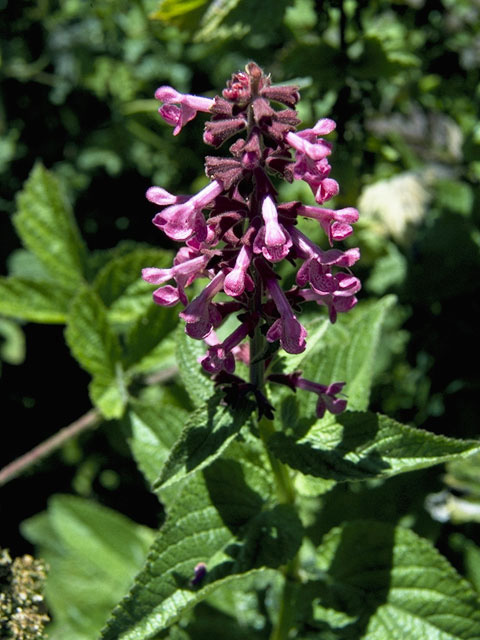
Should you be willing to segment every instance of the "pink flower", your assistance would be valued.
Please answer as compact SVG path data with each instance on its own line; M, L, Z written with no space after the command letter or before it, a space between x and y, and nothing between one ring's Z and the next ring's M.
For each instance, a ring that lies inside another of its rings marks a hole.
M191 337L198 339L204 339L214 327L218 327L222 320L222 317L220 313L211 302L214 296L222 289L225 275L221 270L210 282L205 288L199 296L190 302L186 308L178 315L187 323L185 331Z
M328 177L331 169L326 157L331 151L331 145L318 136L329 134L335 127L335 123L329 119L320 119L312 129L307 129L296 133L288 132L285 137L286 142L296 150L296 159L293 169L294 179L301 179L307 182L315 196L315 200L321 204L337 194L339 190L338 183Z
M307 261L314 260L319 264L325 266L332 266L348 268L352 266L360 259L360 252L358 248L354 248L343 251L337 249L323 250L314 243L304 234L295 227L290 227L289 230L293 243L299 256ZM306 263L304 263L298 273L306 268ZM307 280L300 285L303 286ZM297 275L297 284L299 280Z
M250 329L250 323L244 322L229 336L221 343L214 344L210 346L205 357L201 361L203 368L209 373L217 373L223 369L228 373L233 373L235 369L235 360L233 351L248 334Z
M278 214L275 205L271 196L266 196L263 201L261 210L264 224L257 233L253 246L254 253L262 253L266 259L272 262L278 262L285 258L288 253L292 243L289 233L286 230L278 221Z
M313 206L302 205L297 208L297 215L312 218L318 221L327 235L331 246L334 240L340 241L352 234L353 230L351 224L355 223L358 219L359 215L357 209L350 207L338 210L326 209Z
M320 305L324 305L328 307L330 322L335 323L338 312L347 312L355 306L358 301L355 295L361 288L361 284L359 280L353 276L343 273L334 274L328 272L311 275L311 281L312 289L301 289L299 293L305 301L315 301Z
M320 139L318 141L315 135L310 135L311 130L307 130L305 131L296 133L290 132L286 134L285 139L289 144L293 148L299 153L308 156L311 160L316 161L321 160L331 153L331 145Z
M159 100L164 103L159 112L163 119L170 125L175 127L172 135L177 135L188 122L195 118L198 111L209 112L215 101L212 99L186 94L181 94L171 87L167 86L160 86L155 93L155 97Z
M274 301L280 316L272 325L265 336L269 342L274 342L278 339L283 349L289 353L296 354L303 352L306 346L305 340L307 333L305 329L296 318L284 293L275 279L267 279L267 288Z
M157 214L153 219L153 224L162 229L166 235L175 240L180 241L184 241L195 235L200 242L207 237L207 226L201 210L210 204L223 190L223 184L216 180L207 185L206 187L182 204L175 204L166 208Z
M160 206L164 206L183 203L190 199L190 196L182 195L176 196L170 193L166 190L160 187L156 186L152 186L147 190L146 194L146 198L151 202Z
M341 392L345 384L344 382L336 382L327 386L313 382L300 377L296 382L296 386L299 388L317 393L319 397L317 404L316 411L318 417L321 418L324 416L326 410L333 414L338 414L345 410L347 403L346 399L337 398L336 395Z
M236 259L235 266L227 275L224 282L224 290L226 294L235 297L242 295L246 288L250 291L253 290L254 284L252 278L247 272L251 262L252 252L248 246L243 245Z
M281 374L275 373L268 376L270 381L285 385L295 391L298 388L315 393L319 396L316 409L317 416L321 419L324 415L326 410L333 414L338 414L345 410L347 404L347 400L335 397L340 393L345 385L345 382L336 382L327 386L302 378L300 370L289 374Z
M204 269L209 259L206 255L198 255L193 251L184 247L179 250L174 261L174 265L171 269L144 268L142 271L142 278L146 281L152 284L162 284L172 279L176 280L177 286L178 298L184 305L188 305L188 300L185 294L184 289L192 283L197 277L201 276ZM170 306L175 303L171 302L173 299L173 286L168 289L161 288L153 293L156 303L165 306ZM162 303L163 300L168 301L168 304Z

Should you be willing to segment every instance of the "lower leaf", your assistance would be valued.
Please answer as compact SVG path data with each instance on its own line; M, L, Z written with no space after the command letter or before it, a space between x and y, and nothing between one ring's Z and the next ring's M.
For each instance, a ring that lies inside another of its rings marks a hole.
M336 417L330 416L316 422L305 436L298 438L278 432L271 437L268 443L270 450L282 461L303 473L327 480L347 481L386 477L409 471L428 467L455 459L462 459L480 450L480 443L472 440L459 440L438 435L401 424L386 416L369 412L347 412Z
M319 575L328 576L318 581L317 599L324 606L316 609L316 623L320 628L324 622L335 628L333 612L343 613L341 637L359 640L383 640L408 636L409 640L473 640L480 637L480 601L470 586L448 563L429 542L407 529L373 521L353 521L331 531L317 552L317 567ZM310 595L314 595L310 584Z

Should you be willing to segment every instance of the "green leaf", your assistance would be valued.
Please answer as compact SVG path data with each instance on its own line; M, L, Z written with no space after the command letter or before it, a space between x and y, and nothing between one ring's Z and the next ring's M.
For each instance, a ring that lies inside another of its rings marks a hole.
M341 637L359 640L383 640L387 638L403 638L407 629L409 640L473 640L480 637L480 602L471 588L427 540L422 539L410 530L374 521L353 521L333 530L327 535L317 553L317 570L326 573L327 587L320 578L318 595L328 598L323 604L356 620L346 627L347 617L342 621Z
M89 386L89 393L93 404L99 408L103 416L107 419L113 419L122 417L127 400L127 390L123 372L120 365L117 365L114 376L105 379L103 376L94 377Z
M70 207L63 196L57 178L40 164L36 164L17 199L18 210L14 217L13 221L25 247L34 253L55 280L63 285L68 291L73 292L83 280L85 257L85 248Z
M264 39L280 27L288 4L288 0L264 0L260 4L254 0L217 0L211 2L207 10L201 18L199 31L195 34L195 41L207 42L213 39L219 40L233 37L241 38L250 32L258 34Z
M167 520L151 550L144 569L137 578L129 595L117 607L103 634L103 640L147 640L172 625L198 602L206 598L218 587L243 577L254 575L254 571L270 562L277 568L280 560L290 559L300 546L302 527L292 508L285 506L267 510L273 491L264 456L254 448L236 442L228 450L226 459L218 459L202 474L196 474L184 483L168 515ZM207 572L203 581L196 587L191 584L195 566L200 562L206 563ZM269 575L264 567L260 574Z
M164 404L153 404L131 400L129 409L128 416L131 433L129 443L136 462L149 483L152 485L159 475L160 471L166 460L171 448L180 434L188 416L188 412L172 405Z
M346 382L345 393L348 398L348 407L352 410L367 410L375 365L375 357L385 316L396 300L394 296L386 296L380 300L354 310L349 317L341 316L337 322L326 331L321 348L311 353L299 363L298 367L303 370L303 377L322 384L328 384L332 382ZM313 393L298 391L302 415L311 416L315 414L316 397Z
M204 342L190 338L185 332L183 326L179 326L177 334L177 358L180 374L183 382L193 404L197 407L201 407L214 393L214 386L213 382L200 365L198 359L204 356L206 352L206 347Z
M476 591L476 592L480 594L480 547L471 540L460 533L455 533L449 538L450 546L457 552L461 552L463 555L463 560L466 576Z
M438 202L439 206L447 208L456 213L467 216L471 213L474 200L474 193L471 186L467 183L451 179L440 179L434 184L436 198Z
M55 283L55 280L35 254L25 249L21 248L14 251L9 255L7 260L8 274L14 276L30 281Z
M151 362L153 351L162 350L164 340L173 330L176 326L178 321L178 310L170 308L161 307L151 302L145 314L139 317L137 321L126 335L125 346L126 354L125 363L125 367L129 369L140 370L147 364Z
M186 636L177 640L223 640L225 637L229 640L265 640L265 633L263 629L266 625L264 617L256 611L252 610L258 608L258 596L253 586L251 591L247 594L242 590L251 583L255 583L255 577L260 584L258 588L268 589L269 585L264 583L258 573L245 579L240 578L227 584L223 587L219 587L208 599L208 603L202 602L196 607L185 630ZM217 602L223 602L226 591L234 596L226 603L226 607L220 610L215 606L210 606L210 599L216 595L221 592ZM256 614L253 624L247 619L252 617ZM169 640L176 640L170 631ZM270 572L266 572L268 577L271 581ZM238 615L233 617L234 612Z
M188 14L197 10L207 4L209 0L160 0L158 8L149 17L154 20L159 20L181 26L183 23L182 19Z
M221 404L222 395L218 394L209 399L206 405L200 408L192 415L173 448L167 460L160 476L154 487L159 488L177 482L190 474L211 464L224 450L237 435L241 428L247 421L255 407L251 401L244 401L240 406L233 408Z
M0 318L0 359L10 364L17 365L23 363L25 356L25 336L20 326L15 322L4 318Z
M394 243L391 242L387 244L386 254L376 260L369 278L366 283L367 290L377 295L381 295L386 292L389 288L401 285L405 279L407 274L407 260Z
M121 366L121 353L118 339L108 322L105 308L98 296L87 288L81 290L72 303L70 319L65 332L66 340L74 356L85 370L92 375L93 379L90 388L92 400L106 418L116 418L122 415L126 400L125 382Z
M280 460L303 473L322 478L340 481L365 480L371 478L389 477L400 473L428 467L455 459L461 459L480 451L480 443L476 441L449 438L403 425L386 416L365 412L347 412L336 417L328 416L316 422L306 435L297 440L291 436L277 432L268 440L268 447Z
M200 28L195 35L195 41L208 41L208 39L219 35L221 38L223 34L220 24L221 25L223 21L239 3L240 0L219 0L210 3L200 22Z
M151 305L151 296L155 287L141 279L142 268L151 267L166 268L171 266L172 256L170 252L161 249L141 247L121 256L111 259L98 273L92 285L108 309L109 317L112 322L125 323L139 320L147 311Z
M122 515L92 502L77 497L57 495L49 500L48 511L23 522L21 526L23 535L37 546L40 555L45 558L50 567L46 587L46 597L49 609L53 612L54 623L49 628L47 636L53 640L89 640L98 637L101 628L115 603L124 595L144 560L153 538L153 532L147 528L134 523Z
M7 316L14 317L27 321L56 324L66 322L71 298L71 293L61 285L50 281L38 282L19 277L12 276L0 278L0 313Z

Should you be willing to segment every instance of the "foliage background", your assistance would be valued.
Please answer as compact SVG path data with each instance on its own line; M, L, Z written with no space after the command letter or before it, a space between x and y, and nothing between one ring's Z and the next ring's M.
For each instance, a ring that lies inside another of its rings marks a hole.
M298 82L302 92L301 115L306 125L326 115L338 122L332 174L342 185L337 206L358 204L362 217L352 241L362 250L363 299L393 293L398 297L381 342L371 409L434 432L461 438L478 438L479 371L473 349L478 342L480 303L478 298L480 169L480 3L476 0L345 1L283 0L159 1L83 0L16 2L0 1L2 95L0 105L0 257L3 273L27 273L11 218L16 209L15 197L38 159L56 174L73 207L82 236L100 266L113 249L120 255L137 243L170 247L150 223L153 211L142 195L154 183L178 193L191 193L204 183L200 117L175 140L156 112L154 88L169 83L179 90L212 96L232 73L253 59L271 73L275 82ZM5 464L87 411L91 405L87 388L89 380L66 348L63 327L0 318L1 378L4 417L1 456ZM1 489L2 544L18 555L31 548L19 532L18 523L44 509L51 494L68 493L98 501L149 527L157 527L163 516L130 456L123 432L114 420L63 448L26 475ZM443 469L435 468L396 486L406 513L383 513L385 520L407 514L418 532L431 538L461 571L467 571L464 538L452 538L452 532L478 540L478 524L471 522L439 525L424 509L425 496L443 489ZM284 190L284 197L309 199L308 192L297 187ZM416 507L402 494L417 491Z

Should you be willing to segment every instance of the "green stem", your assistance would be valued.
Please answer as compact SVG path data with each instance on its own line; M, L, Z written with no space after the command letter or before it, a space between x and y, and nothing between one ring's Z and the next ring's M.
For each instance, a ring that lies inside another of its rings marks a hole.
M295 493L291 481L288 470L270 451L268 447L268 441L275 432L273 421L263 416L258 422L259 433L266 450L274 476L276 485L279 502L289 504L293 504L295 500ZM254 385L264 394L264 373L265 365L264 360L259 359L260 354L265 350L265 339L258 326L250 343L250 358L252 363L250 367L250 381Z
M294 595L295 585L300 582L298 571L298 554L290 562L284 569L284 584L278 618L270 636L270 640L287 640L294 618ZM278 499L280 503L293 505L295 501L295 493L288 468L271 453L268 447L268 441L275 432L274 422L264 416L258 420L258 427L261 439L266 450L273 473L277 490ZM251 361L250 372L250 381L264 394L264 382L265 362L258 357L265 351L265 339L258 326L250 343L250 357Z
M273 629L269 640L285 640L288 638L289 632L292 626L294 613L294 597L295 583L287 576L285 576L285 580L277 623Z

